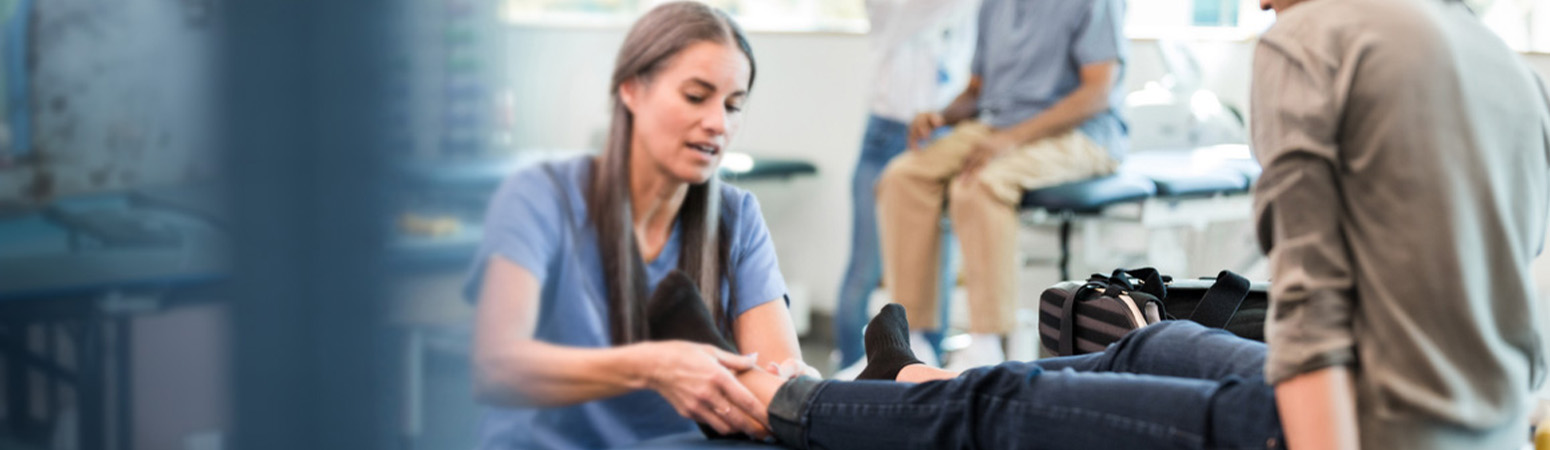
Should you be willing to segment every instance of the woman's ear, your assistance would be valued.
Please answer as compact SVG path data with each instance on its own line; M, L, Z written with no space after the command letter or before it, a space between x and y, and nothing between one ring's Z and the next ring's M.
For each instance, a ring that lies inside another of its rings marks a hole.
M643 87L639 77L631 77L620 84L618 93L621 100L629 111L634 114L639 96L643 95Z

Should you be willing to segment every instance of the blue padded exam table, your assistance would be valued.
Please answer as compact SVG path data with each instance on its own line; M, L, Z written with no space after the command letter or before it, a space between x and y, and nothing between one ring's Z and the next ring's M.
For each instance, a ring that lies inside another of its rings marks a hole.
M1129 154L1115 174L1029 191L1023 196L1020 206L1023 211L1042 210L1060 217L1060 253L1059 266L1061 279L1069 280L1071 225L1077 217L1097 215L1113 205L1154 201L1180 202L1195 199L1247 194L1262 171L1249 154L1247 146L1237 145L1218 146L1189 149L1141 151Z

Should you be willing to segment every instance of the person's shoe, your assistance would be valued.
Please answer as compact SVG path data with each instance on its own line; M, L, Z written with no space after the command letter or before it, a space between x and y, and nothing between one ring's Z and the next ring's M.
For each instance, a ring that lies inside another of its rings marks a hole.
M943 369L955 372L960 372L979 367L995 365L1006 362L1006 356L999 335L991 334L972 334L969 346L947 355L948 362Z
M855 380L857 376L865 370L866 366L866 359L861 359L849 366L842 368L835 372L830 376L830 380L851 381Z
M911 350L916 357L921 363L931 367L941 367L940 362L937 356L937 352L935 348L925 336L922 331L916 330L912 330L909 337Z

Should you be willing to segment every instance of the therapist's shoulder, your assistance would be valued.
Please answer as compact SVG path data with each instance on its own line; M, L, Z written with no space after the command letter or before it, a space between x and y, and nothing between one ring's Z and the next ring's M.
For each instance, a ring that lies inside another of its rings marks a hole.
M505 177L491 199L492 207L503 204L520 203L528 205L532 208L557 211L564 208L563 202L571 201L581 194L590 168L590 157L575 157L572 158L544 160L521 165Z
M753 193L724 181L720 183L721 189L721 195L722 213L738 219L744 216L751 214L757 215L759 213L757 200Z
M731 226L739 234L752 232L765 229L764 219L759 202L754 194L744 189L722 181L721 186L721 199L723 223Z
M578 190L584 181L585 169L590 168L590 157L581 156L561 159L549 159L527 163L519 166L504 178L498 192L502 194L541 193L556 194L562 191Z

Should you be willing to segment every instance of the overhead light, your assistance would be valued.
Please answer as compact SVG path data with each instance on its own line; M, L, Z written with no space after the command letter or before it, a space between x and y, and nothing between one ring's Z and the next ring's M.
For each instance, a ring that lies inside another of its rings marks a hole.
M749 172L754 167L754 162L751 156L747 154L738 152L727 152L723 157L721 164L721 168L735 174L741 174Z

